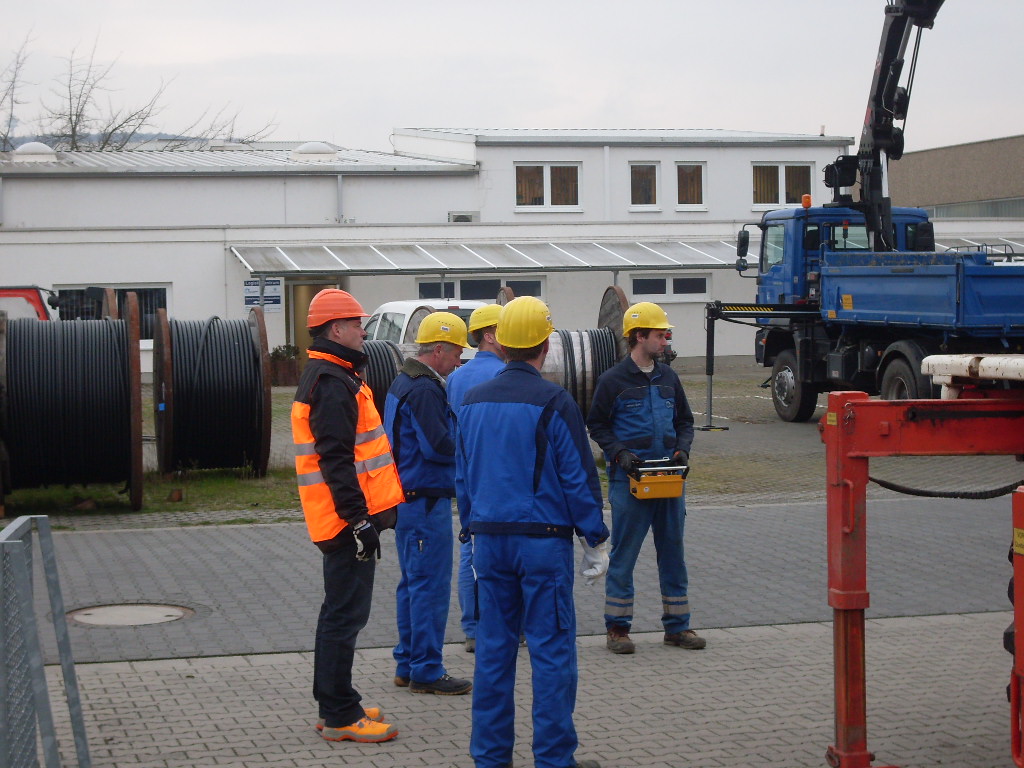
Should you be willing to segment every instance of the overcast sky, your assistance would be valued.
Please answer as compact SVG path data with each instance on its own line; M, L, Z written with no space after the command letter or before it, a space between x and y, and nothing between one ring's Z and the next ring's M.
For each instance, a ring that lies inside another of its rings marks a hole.
M110 97L131 106L147 100L163 80L169 81L160 122L169 131L180 130L205 110L226 106L241 112L240 132L275 123L272 139L328 140L349 148L390 150L389 134L394 127L573 128L695 128L819 134L859 137L883 20L884 0L618 0L415 1L323 0L225 2L217 0L140 3L133 0L38 0L7 4L0 36L0 67L29 36L22 120L30 126L72 49L86 55L98 39L97 59L116 62L111 83L119 89ZM914 150L1024 133L1024 0L947 0L932 30L925 30L907 126L907 149Z

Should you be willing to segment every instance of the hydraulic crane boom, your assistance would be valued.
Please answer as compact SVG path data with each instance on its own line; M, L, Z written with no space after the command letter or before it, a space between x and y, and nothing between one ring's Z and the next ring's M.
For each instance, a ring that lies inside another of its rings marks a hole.
M893 124L906 119L921 31L925 28L931 28L944 0L893 0L885 7L885 19L857 155L843 155L825 168L825 184L834 190L833 206L851 207L864 213L867 229L873 240L873 251L893 251L891 201L888 195L887 170L886 166L888 159L898 160L902 155L904 146L903 130ZM907 87L899 86L906 49L914 27L917 32ZM851 187L860 180L860 201L853 202Z

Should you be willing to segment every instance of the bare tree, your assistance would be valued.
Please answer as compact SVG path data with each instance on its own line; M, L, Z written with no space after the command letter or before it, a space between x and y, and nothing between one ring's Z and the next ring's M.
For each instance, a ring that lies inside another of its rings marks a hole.
M226 106L209 117L209 109L181 131L171 132L159 129L157 121L162 111L162 101L168 84L163 81L146 101L134 107L116 106L112 99L111 74L117 62L103 63L97 60L97 40L88 55L82 57L75 48L66 59L67 69L51 92L55 100L43 103L43 113L40 120L43 140L58 150L121 150L140 140L141 134L170 133L171 138L162 146L169 149L192 145L205 145L210 139L228 139L244 142L265 139L275 127L270 123L242 138L233 136L239 112L228 113Z
M0 73L0 131L0 151L5 151L13 148L12 140L14 131L19 122L16 116L17 107L25 102L18 97L18 92L22 85L22 73L27 56L27 47L30 39L27 34L12 58Z

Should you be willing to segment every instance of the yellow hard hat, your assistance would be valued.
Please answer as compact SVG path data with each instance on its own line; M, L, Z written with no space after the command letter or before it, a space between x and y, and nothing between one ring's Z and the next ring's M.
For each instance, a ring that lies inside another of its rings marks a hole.
M427 315L421 322L417 330L415 342L419 344L426 344L436 342L446 342L458 345L462 347L469 347L465 322L454 313L439 311Z
M496 337L499 344L506 347L524 349L535 347L545 341L554 330L548 306L538 298L530 296L523 296L514 299L502 307L498 320Z
M468 328L470 332L496 325L502 309L500 305L494 304L490 304L478 308L473 311L469 319Z
M623 316L623 336L628 337L630 331L636 328L663 329L667 330L674 327L668 321L667 313L657 304L650 302L640 302L628 308Z

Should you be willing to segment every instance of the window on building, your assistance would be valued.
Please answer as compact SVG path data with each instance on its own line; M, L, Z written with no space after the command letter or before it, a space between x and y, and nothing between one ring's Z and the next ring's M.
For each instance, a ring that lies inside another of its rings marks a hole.
M786 194L785 199L786 204L800 204L802 196L811 192L811 182L810 167L805 165L788 165L784 167L785 179L785 190Z
M528 296L541 297L541 280L507 280L506 284L513 292L516 297L523 296Z
M151 288L126 287L114 289L119 316L124 318L126 310L127 294L132 291L136 294L139 306L140 320L140 339L150 340L153 338L157 308L166 309L166 288ZM100 319L102 310L102 289L77 288L73 289L61 289L57 291L60 304L58 313L61 320L87 319Z
M677 206L698 206L703 207L704 203L703 196L703 164L690 164L678 163L677 168Z
M559 207L579 207L579 164L561 164L547 163L516 165L516 207L552 208Z
M666 287L667 283L666 278L633 278L632 283L632 293L635 295L665 295L667 291Z
M631 206L657 206L657 194L658 168L657 164L641 163L630 163L631 194Z
M776 164L758 164L753 166L752 178L753 182L753 205L800 205L802 195L811 193L811 166L803 164L780 165Z
M493 302L502 286L501 279L464 279L460 281L460 298L466 300L476 300Z
M419 298L424 299L431 299L454 298L455 294L455 283L452 281L441 282L437 281L435 282L423 282L419 283Z
M680 278L673 278L672 284L673 286L672 291L674 295L699 295L704 296L707 292L707 277L682 277Z
M544 166L516 166L516 206L541 206L545 205L544 184Z
M495 301L501 288L505 286L510 287L516 296L535 296L543 299L543 281L539 279L507 278L467 278L444 283L445 296L441 296L441 283L437 281L423 281L419 283L419 297L426 299L435 299L439 298L483 301L491 303Z
M680 277L655 277L641 276L632 278L632 292L634 297L647 297L654 298L661 297L665 299L685 301L690 300L706 300L708 292L708 277L703 275Z

